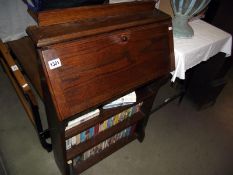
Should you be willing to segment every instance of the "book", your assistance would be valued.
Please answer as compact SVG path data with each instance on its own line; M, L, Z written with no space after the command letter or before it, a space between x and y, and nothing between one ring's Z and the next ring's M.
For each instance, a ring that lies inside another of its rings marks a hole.
M85 132L85 140L83 141L85 141L89 139L90 139L90 129L87 130L83 132Z
M86 138L86 132L84 130L80 135L80 141L81 143L85 142Z
M66 142L66 150L69 150L72 146L72 144L71 139L67 139Z
M95 127L91 127L89 130L90 138L92 138L95 134Z
M115 115L114 118L113 125L116 125L119 121L119 114Z
M94 135L97 135L99 132L99 124L97 124L94 128Z
M107 124L107 128L109 128L113 126L113 123L114 117L110 117L112 118L109 118Z
M132 104L136 102L136 94L137 93L133 92L131 93L130 93L120 98L119 98L116 100L103 106L103 109L107 109L121 106Z
M77 146L80 142L80 134L76 135L76 144Z
M71 139L71 144L72 146L76 145L76 136L73 136Z
M104 121L103 123L102 121L99 125L99 132L102 132L103 130Z
M126 136L128 137L130 135L131 127L130 127L126 129Z
M108 127L107 128L108 120L106 120L103 122L103 126L102 131L106 130Z
M82 160L82 156L78 155L80 156L75 157L73 160L73 166L75 166L81 162Z
M100 110L99 109L95 109L97 110L94 110L79 117L73 120L69 121L67 127L64 129L66 130L70 129L82 123L95 117L99 115L100 114Z

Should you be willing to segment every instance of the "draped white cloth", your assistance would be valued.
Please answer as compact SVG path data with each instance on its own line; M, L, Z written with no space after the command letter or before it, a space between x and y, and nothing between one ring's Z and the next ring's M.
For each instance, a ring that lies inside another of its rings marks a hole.
M175 81L176 78L185 79L185 74L186 70L193 67L203 61L207 60L211 57L215 55L219 52L221 52L225 53L227 57L231 55L232 41L232 36L228 33L203 21L199 19L191 22L190 23L194 31L194 35L193 38L187 39L174 38L175 63L176 68L174 72L172 72L173 76L171 81Z

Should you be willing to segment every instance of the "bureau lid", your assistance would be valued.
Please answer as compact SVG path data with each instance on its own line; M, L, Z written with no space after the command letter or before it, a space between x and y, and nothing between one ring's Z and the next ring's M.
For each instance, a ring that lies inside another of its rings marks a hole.
M27 28L27 32L30 37L34 43L38 47L43 47L49 45L81 38L93 35L109 32L116 30L128 28L152 23L160 23L161 21L170 20L170 16L156 9L153 1L149 1L145 2L127 2L121 3L100 5L83 7L69 8L68 9L52 10L38 13L33 15L39 26L31 26Z
M173 59L173 48L171 44L172 40L172 31L168 29L171 24L165 22L158 25L156 23L139 26L128 29L115 31L99 35L61 43L48 46L40 51L41 60L49 89L60 120L64 120L88 109L97 107L104 104L110 100L134 90L139 87L164 75L167 75L171 70Z

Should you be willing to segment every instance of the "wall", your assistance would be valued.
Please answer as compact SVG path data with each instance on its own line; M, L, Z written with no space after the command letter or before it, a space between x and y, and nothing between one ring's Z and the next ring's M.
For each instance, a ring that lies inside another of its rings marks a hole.
M27 10L27 8L22 1L23 0L0 0L0 37L3 41L7 41L14 40L26 35L25 31L26 27L30 25L34 25L35 23L32 18L28 15Z
M170 16L174 16L173 13L173 9L172 11L170 0L160 0L159 9L164 12L170 15Z

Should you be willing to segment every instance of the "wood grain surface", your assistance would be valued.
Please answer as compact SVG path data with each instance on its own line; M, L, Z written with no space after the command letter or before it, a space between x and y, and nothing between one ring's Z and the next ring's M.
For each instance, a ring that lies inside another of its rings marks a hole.
M67 41L80 38L87 37L95 35L114 31L126 28L150 24L158 24L169 21L170 17L159 11L155 9L145 12L140 12L133 14L128 14L120 15L102 17L76 22L71 22L63 24L60 24L42 27L34 26L27 28L27 32L31 39L33 40L37 47L44 47L49 45Z
M36 13L29 11L29 12L34 19L35 19L39 26L48 26L52 25L65 23L70 22L75 22L82 21L90 19L103 17L114 16L124 14L143 12L154 9L155 4L152 0L148 2L128 2L113 4L96 5L90 6L86 6L69 8L63 9L49 10Z
M77 41L48 46L47 49L42 51L43 61L47 71L61 120L65 119L80 112L85 109L96 105L125 92L132 88L138 87L163 75L167 74L170 70L171 65L170 60L170 56L169 39L167 33L167 25L160 25L160 26L152 24L141 27L137 27L83 39ZM56 69L50 70L48 62L56 58L60 58L62 66Z

